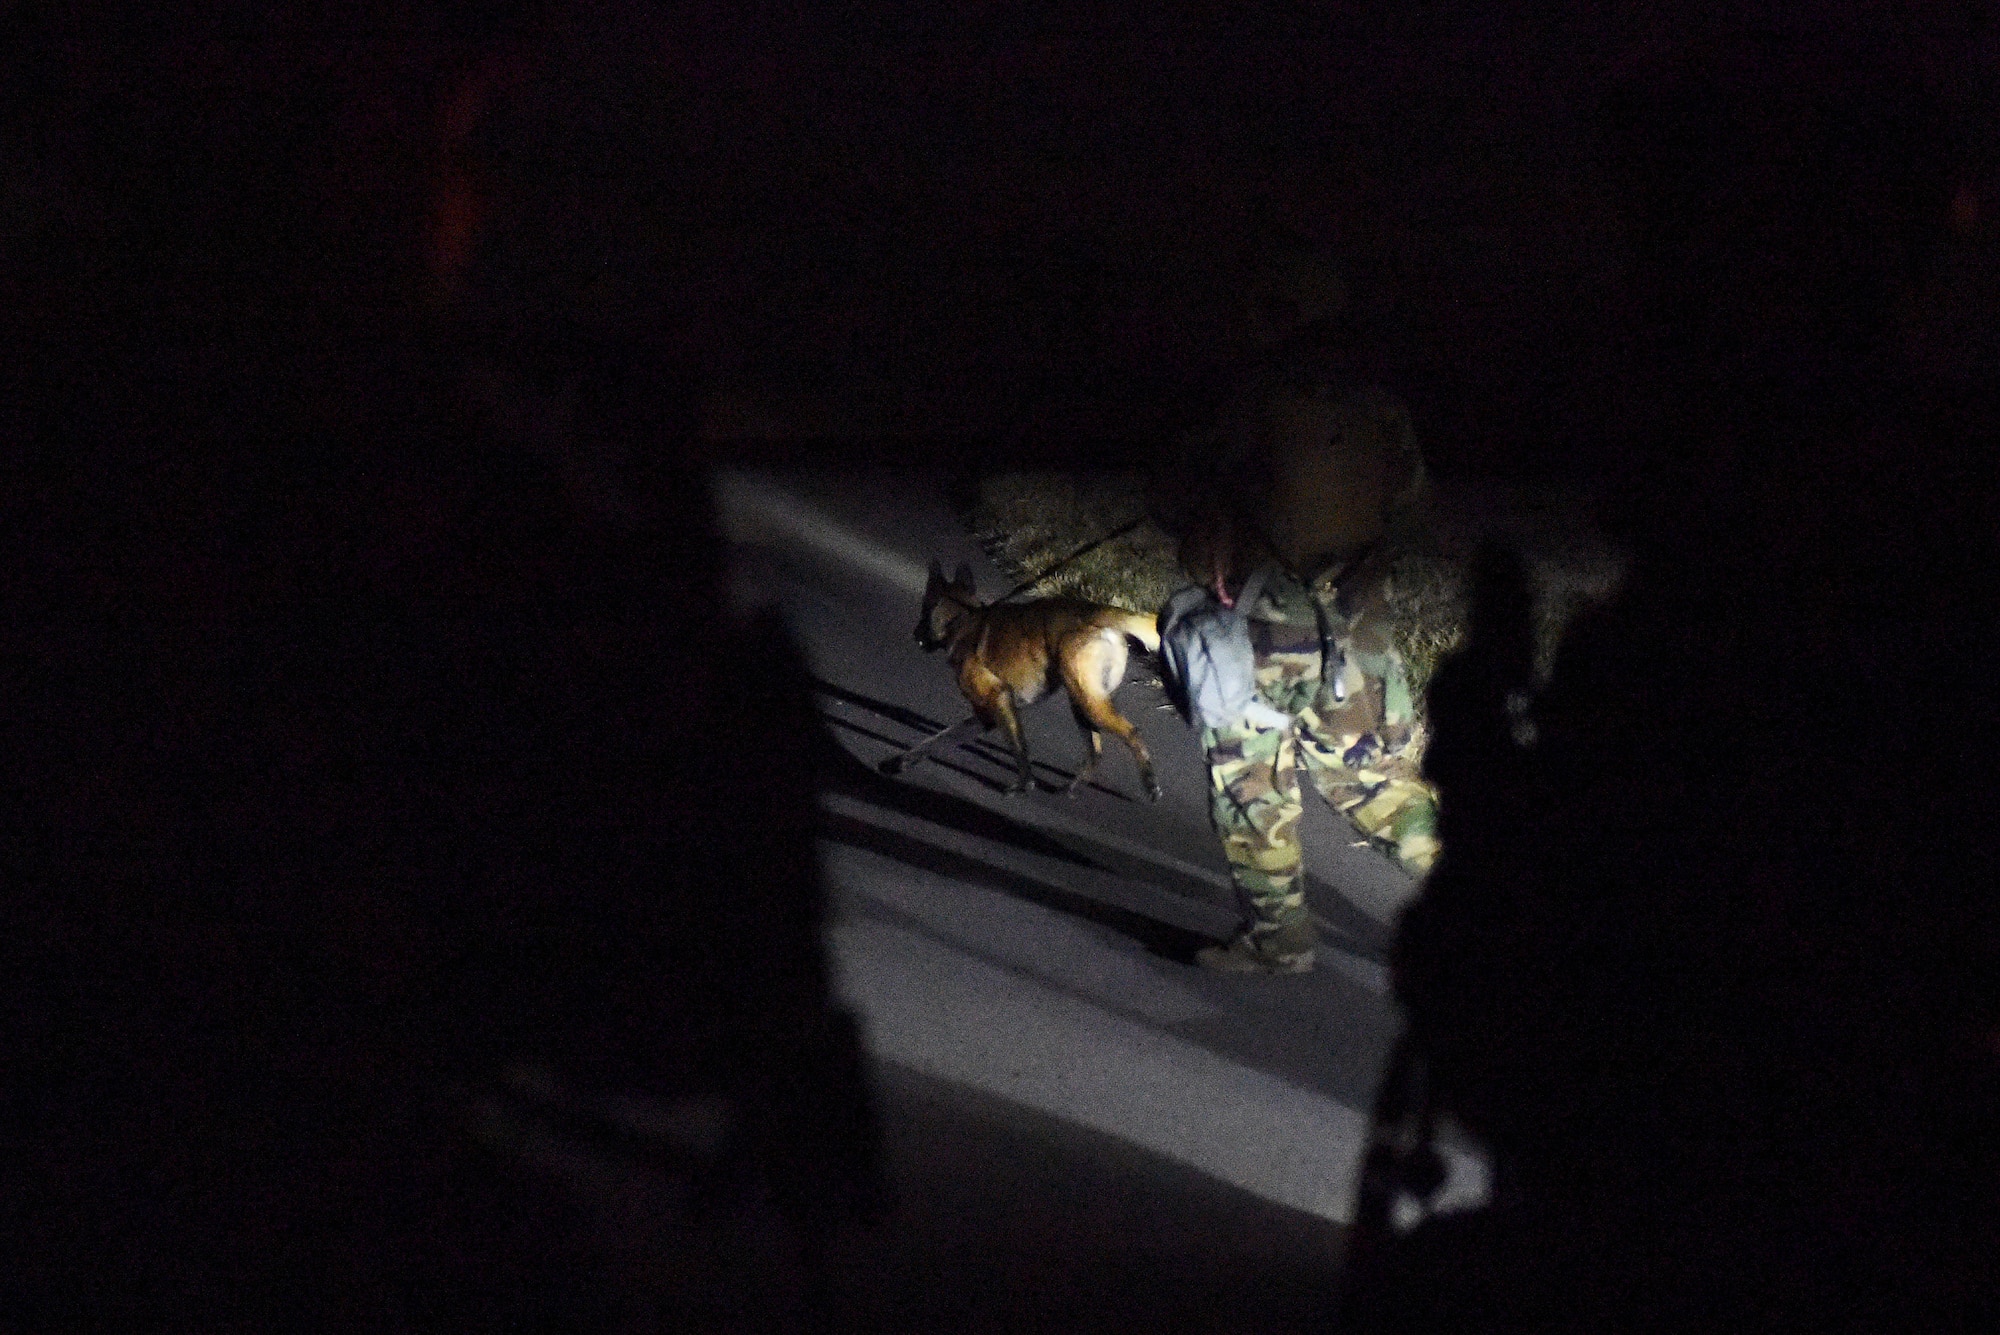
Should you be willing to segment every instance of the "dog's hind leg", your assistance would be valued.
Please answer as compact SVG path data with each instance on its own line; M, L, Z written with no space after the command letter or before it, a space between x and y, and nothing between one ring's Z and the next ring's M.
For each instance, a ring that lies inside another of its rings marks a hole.
M883 774L896 775L923 760L936 748L970 739L984 733L989 726L975 715L931 734L906 750L883 760L878 767Z
M1062 679L1076 708L1096 731L1108 731L1123 741L1132 752L1149 800L1158 801L1162 794L1154 774L1150 756L1134 725L1117 712L1109 696L1121 681L1127 660L1123 640L1096 639L1070 648L1061 656Z

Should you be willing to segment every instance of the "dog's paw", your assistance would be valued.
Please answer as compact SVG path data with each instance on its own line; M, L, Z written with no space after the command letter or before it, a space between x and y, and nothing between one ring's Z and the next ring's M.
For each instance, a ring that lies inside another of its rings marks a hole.
M1030 785L1025 783L1016 783L1008 786L1002 790L1004 796L1017 797L1024 796L1031 791Z
M1163 797L1163 791L1157 782L1148 781L1145 786L1149 802L1159 802Z

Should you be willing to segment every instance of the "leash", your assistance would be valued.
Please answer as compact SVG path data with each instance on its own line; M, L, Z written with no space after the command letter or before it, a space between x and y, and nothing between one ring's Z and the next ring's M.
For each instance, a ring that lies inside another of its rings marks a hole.
M1134 530L1147 521L1149 515L1141 514L1138 518L1102 536L1064 557L1038 574L995 599L988 606L1005 602L1041 583L1090 552L1105 544Z

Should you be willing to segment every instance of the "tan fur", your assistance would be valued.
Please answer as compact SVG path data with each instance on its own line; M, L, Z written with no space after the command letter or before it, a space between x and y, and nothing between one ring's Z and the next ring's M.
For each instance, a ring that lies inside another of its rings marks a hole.
M1155 652L1159 643L1154 617L1063 597L988 606L979 602L968 567L948 581L934 562L915 638L925 650L946 649L963 695L973 707L974 718L937 734L884 763L885 772L897 773L949 739L979 729L1003 728L1016 755L1020 774L1010 792L1025 792L1030 784L1030 762L1017 711L1059 687L1068 693L1074 714L1090 745L1090 755L1069 788L1072 793L1092 774L1102 754L1101 733L1110 731L1131 749L1150 799L1160 795L1148 753L1134 726L1112 705L1111 694L1121 685L1128 660L1128 637Z

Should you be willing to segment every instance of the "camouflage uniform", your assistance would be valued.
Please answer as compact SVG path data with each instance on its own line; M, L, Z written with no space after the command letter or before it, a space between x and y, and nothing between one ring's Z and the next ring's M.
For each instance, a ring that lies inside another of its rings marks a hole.
M1411 700L1400 657L1391 643L1385 610L1363 580L1336 594L1324 583L1311 590L1292 575L1273 577L1249 613L1259 693L1268 705L1294 718L1288 729L1245 723L1223 729L1203 729L1202 739L1211 775L1212 816L1240 894L1253 919L1252 933L1305 920L1297 825L1302 812L1299 777L1301 764L1322 796L1368 838L1419 875L1428 870L1437 853L1434 794L1419 778L1410 745ZM1321 677L1321 641L1313 600L1323 603L1336 643L1345 651L1347 698L1338 704Z

